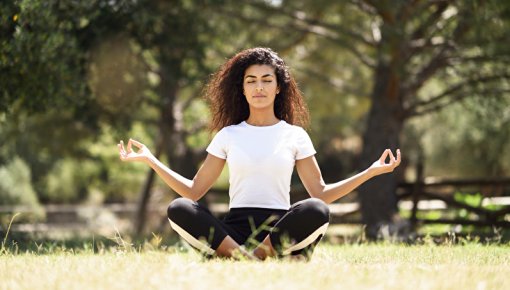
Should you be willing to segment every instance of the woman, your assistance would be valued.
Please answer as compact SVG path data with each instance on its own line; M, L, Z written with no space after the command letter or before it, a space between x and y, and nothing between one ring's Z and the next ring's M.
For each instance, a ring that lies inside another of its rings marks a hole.
M284 62L276 53L267 48L255 48L241 51L225 63L213 77L207 87L206 96L210 101L212 112L211 130L219 130L206 150L208 155L193 180L186 179L157 160L143 144L131 139L125 148L122 141L118 144L121 161L140 161L149 165L176 192L183 197L173 200L168 208L168 216L171 226L182 238L205 254L226 257L242 256L262 260L272 256L310 257L314 247L324 234L329 223L329 210L327 204L339 199L372 177L393 171L400 163L401 157L398 149L396 159L389 149L385 150L380 159L364 171L345 180L332 184L325 184L314 156L316 152L306 131L299 126L307 126L308 112L296 84ZM223 221L213 217L209 211L196 202L208 191L220 174L227 161L230 170L229 211ZM290 205L289 197L291 176L294 166L311 198ZM245 249L244 245L254 247L250 253ZM139 149L133 152L133 146ZM389 163L384 162L389 156Z

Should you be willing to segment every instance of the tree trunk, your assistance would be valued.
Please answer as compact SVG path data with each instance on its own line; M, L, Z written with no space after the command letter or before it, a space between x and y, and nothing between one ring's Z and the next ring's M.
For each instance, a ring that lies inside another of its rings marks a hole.
M173 170L187 178L192 178L196 170L197 166L196 158L192 154L194 153L185 145L185 133L182 128L180 117L175 117L182 112L176 112L175 107L179 88L178 81L178 65L174 63L165 68L162 68L160 75L161 81L158 91L161 98L159 129L160 138L157 145L156 156L158 159L163 152L167 156L168 166ZM135 234L140 235L144 232L147 208L150 198L151 190L155 175L154 171L150 170L141 192L137 210L135 225Z
M155 171L151 168L149 168L146 180L142 188L137 206L137 209L134 222L135 226L135 235L140 236L143 232L145 226L147 207L148 202L150 198L151 189L154 182L155 176ZM159 140L156 146L156 150L154 156L159 159L161 155L162 149L162 144Z
M390 66L379 65L375 75L375 85L372 94L372 106L369 112L366 129L363 138L363 146L361 158L361 170L366 169L379 158L385 149L390 148L395 155L395 150L399 148L399 137L403 125L398 76ZM389 173L372 179L361 186L358 191L361 204L362 220L366 226L365 231L366 237L372 240L380 237L382 228L387 229L392 236L395 232L395 222L398 214L396 193L397 179L395 173Z
M177 96L179 88L177 82L168 81L164 87L162 92L163 100L163 105L161 108L160 133L163 140L163 149L168 159L169 167L181 175L189 179L193 178L197 168L197 164L193 152L186 143L186 137L187 135L183 127L183 108L177 105Z

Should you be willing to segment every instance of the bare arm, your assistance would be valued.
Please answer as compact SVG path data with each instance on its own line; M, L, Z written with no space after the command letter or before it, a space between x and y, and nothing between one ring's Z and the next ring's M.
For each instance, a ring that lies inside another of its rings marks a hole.
M400 150L397 150L397 158L394 157L391 151L388 148L375 163L367 169L351 177L333 184L326 184L324 183L320 169L314 156L309 157L301 160L296 160L296 166L299 176L310 196L321 199L327 203L331 203L346 195L371 178L378 175L391 172L400 164L401 158ZM385 159L389 156L390 158L390 163L385 163Z
M220 175L225 163L225 160L208 154L204 162L193 179L192 181L184 177L167 167L156 158L152 154L148 148L140 142L130 139L126 148L125 148L122 140L118 145L121 161L137 161L142 162L150 166L164 181L167 185L180 195L195 201L201 198L211 187ZM133 145L138 148L138 151L133 151L132 148Z

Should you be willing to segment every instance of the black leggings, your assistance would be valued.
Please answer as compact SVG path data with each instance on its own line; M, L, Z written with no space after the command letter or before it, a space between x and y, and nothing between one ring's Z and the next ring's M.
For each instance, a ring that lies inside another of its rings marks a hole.
M171 227L185 240L195 248L208 255L214 255L215 251L227 235L234 239L238 244L254 248L269 235L272 246L280 256L302 254L310 255L313 249L323 236L329 224L329 208L321 199L311 198L296 203L288 210L284 210L260 208L232 208L223 220L214 217L208 209L187 198L178 198L171 202L167 212Z

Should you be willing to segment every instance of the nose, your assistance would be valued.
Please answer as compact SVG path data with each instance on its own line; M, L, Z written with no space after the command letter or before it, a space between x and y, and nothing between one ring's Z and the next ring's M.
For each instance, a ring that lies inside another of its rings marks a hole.
M263 90L264 89L260 86L257 86L256 89L257 92L259 92Z

